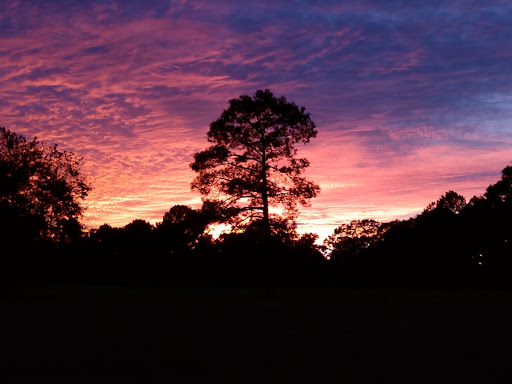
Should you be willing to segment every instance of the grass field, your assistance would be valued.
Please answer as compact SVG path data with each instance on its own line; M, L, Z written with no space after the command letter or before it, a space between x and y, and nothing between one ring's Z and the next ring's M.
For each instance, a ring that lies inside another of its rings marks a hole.
M512 375L512 292L498 291L358 290L327 288L278 288L274 298L265 299L261 288L182 287L111 287L14 287L0 295L0 346L3 355L0 365L1 383L210 383L341 383L345 382L472 383L510 382Z

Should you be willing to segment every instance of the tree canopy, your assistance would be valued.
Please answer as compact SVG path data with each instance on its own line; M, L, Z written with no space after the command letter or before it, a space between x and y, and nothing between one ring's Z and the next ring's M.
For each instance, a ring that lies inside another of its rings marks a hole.
M23 234L30 239L42 239L56 241L66 240L80 232L81 228L79 220L83 212L81 201L85 199L91 188L80 172L80 166L81 160L72 153L58 150L57 145L49 146L40 142L35 138L29 142L22 136L0 126L0 204L2 232L6 237L9 233Z
M424 212L431 212L437 209L446 209L451 211L456 214L458 214L463 210L466 205L466 201L464 197L454 191L450 190L440 197L436 202L432 202L425 208Z
M330 252L330 257L332 260L341 259L346 259L347 255L354 255L369 247L377 240L380 228L382 224L372 219L364 219L362 220L352 220L350 223L341 225L335 229L333 234L325 239L323 245L326 252Z
M310 200L319 193L319 186L301 176L310 163L307 159L297 157L296 144L305 144L317 135L316 127L304 107L300 107L283 97L276 97L268 90L257 90L253 97L243 95L236 99L230 100L228 108L223 111L219 119L211 123L208 135L208 141L213 144L208 148L195 154L191 168L198 174L192 183L192 188L211 199L220 202L224 209L231 210L233 217L251 222L260 220L266 232L270 234L269 206L282 206L288 214L293 215L296 211L298 204L307 206Z

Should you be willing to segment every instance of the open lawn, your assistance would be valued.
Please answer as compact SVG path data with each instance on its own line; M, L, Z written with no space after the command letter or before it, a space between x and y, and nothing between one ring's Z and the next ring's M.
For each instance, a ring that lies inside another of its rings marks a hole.
M450 291L355 290L336 288L278 288L275 297L266 300L260 288L178 287L118 287L34 286L4 289L0 297L0 347L2 354L0 373L2 383L206 383L210 382L259 383L395 382L422 383L478 383L509 382L512 377L512 291Z

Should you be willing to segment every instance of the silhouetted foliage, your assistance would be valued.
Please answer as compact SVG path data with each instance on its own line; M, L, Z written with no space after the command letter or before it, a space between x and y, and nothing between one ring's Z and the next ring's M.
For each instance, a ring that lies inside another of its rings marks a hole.
M153 225L146 221L141 219L136 219L123 227L120 232L122 243L121 245L124 253L133 257L137 257L141 258L145 256L150 255L154 244L152 236L153 229Z
M293 244L294 259L298 262L308 266L312 265L312 263L319 264L325 264L326 260L324 256L321 251L321 247L315 243L318 239L318 235L313 233L305 233L298 238Z
M219 263L226 270L232 271L242 281L277 284L282 283L304 283L319 277L318 273L325 265L326 261L315 242L318 236L314 234L307 234L299 236L296 231L295 223L277 215L272 215L270 225L272 233L270 237L266 237L262 234L264 230L262 220L251 222L243 231L226 233L222 234L216 243ZM226 278L234 278L232 275Z
M169 225L181 223L186 222L192 222L196 220L199 215L199 212L187 206L183 205L174 205L169 211L164 214L163 219L161 225Z
M103 224L96 230L91 232L91 240L95 242L100 248L103 256L110 255L118 255L120 251L121 239L121 228L114 228L107 224Z
M505 207L510 208L512 205L512 166L506 166L502 171L502 175L501 180L494 184L488 187L484 195L487 202L491 207L496 208L500 208Z
M504 273L512 272L512 166L507 166L502 171L501 179L487 188L484 196L472 199L463 213L467 223L465 230L468 235L468 242L471 246L470 250L472 258L484 269Z
M88 194L90 187L80 172L80 160L74 154L64 151L59 151L57 145L49 146L39 142L36 138L28 142L23 136L0 127L0 206L2 226L2 233L17 236L22 236L26 240L32 240L39 239L43 240L62 241L74 238L81 234L81 226L79 220L83 212L81 202Z
M203 195L220 200L224 209L230 210L232 218L236 216L238 220L261 221L265 233L270 233L269 206L282 205L290 213L294 213L298 204L307 205L309 200L318 194L320 187L301 176L310 163L305 158L296 158L297 152L295 145L300 143L307 144L317 133L314 124L304 107L300 108L283 97L276 98L269 90L258 90L253 97L243 95L236 99L230 100L228 109L224 110L220 118L211 124L208 134L208 141L213 144L210 148L195 154L191 168L199 174L192 183L192 189L198 190Z
M123 227L123 231L128 237L137 238L143 238L149 236L153 229L153 225L146 221L141 219L136 219Z
M458 214L463 210L466 205L466 199L461 195L453 191L448 191L435 202L430 203L425 209L424 212L430 212L436 209L447 209L457 214Z
M448 191L435 202L429 204L422 213L414 218L371 226L367 231L359 220L337 228L334 234L324 241L324 247L331 250L332 265L339 267L340 278L354 282L360 279L367 283L376 282L386 282L390 284L457 285L485 284L489 286L509 284L506 276L512 272L512 207L512 167L508 166L503 170L501 180L488 187L483 197L473 197L467 204L464 197L453 191Z
M304 204L318 192L318 188L300 176L308 162L295 158L296 151L292 144L308 141L316 132L308 114L282 98L276 100L269 91L258 91L253 99L246 96L231 101L231 106L212 127L209 134L213 147L196 155L194 166L199 173L194 189L220 193L224 200L205 200L199 210L181 204L172 206L155 226L145 220L137 219L119 229L105 224L83 236L79 218L82 212L81 202L90 188L78 171L79 161L73 155L39 143L36 139L28 142L21 136L1 128L0 165L0 231L4 254L10 246L18 246L11 256L0 258L0 281L36 281L153 284L255 284L271 288L284 284L343 284L347 286L390 284L396 286L460 286L511 287L512 251L512 166L504 167L500 180L488 187L482 196L470 198L468 204L462 195L450 190L431 203L416 217L384 223L369 219L355 220L337 227L321 246L317 246L318 235L311 233L299 235L294 217L297 204ZM237 217L238 224L215 240L210 233L211 226ZM304 135L296 140L284 134L294 130L279 126L285 110L286 121L298 121L296 129ZM272 215L265 211L265 187L267 204L284 204L289 216ZM280 190L281 175L292 180ZM226 153L220 157L213 156L211 151Z
M176 255L182 255L188 254L198 246L205 246L205 243L211 243L211 236L205 232L210 223L216 219L212 206L209 204L204 204L201 210L196 210L184 205L175 205L169 211L164 214L162 222L157 224L155 231L157 235L161 247L166 253Z
M331 260L336 261L346 261L352 257L360 253L364 250L370 247L370 245L376 241L378 232L381 225L381 223L371 219L365 219L363 220L354 220L347 224L343 224L336 228L333 234L324 240L324 247Z

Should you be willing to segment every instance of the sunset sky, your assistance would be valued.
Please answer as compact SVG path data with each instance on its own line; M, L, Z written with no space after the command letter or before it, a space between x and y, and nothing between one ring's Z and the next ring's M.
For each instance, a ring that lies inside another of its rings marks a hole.
M85 158L82 169L94 188L86 201L87 208L83 221L90 228L106 223L120 227L138 218L157 223L172 205L184 204L199 208L201 195L189 190L194 174L190 167L194 153L206 148L209 124L217 119L233 98L265 88L307 109L318 128L318 137L298 151L312 163L306 175L323 189L310 208L304 208L298 220L300 232L313 231L325 238L338 225L356 218L392 219L412 217L448 190L455 190L467 198L484 193L486 187L499 179L501 170L512 162L512 3L508 1L252 1L143 1L1 0L0 5L0 125L30 138L35 137Z

